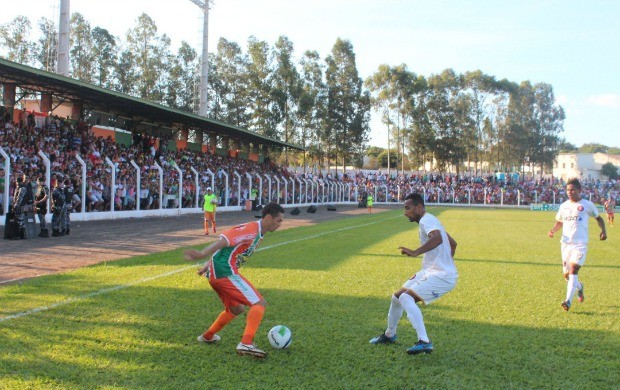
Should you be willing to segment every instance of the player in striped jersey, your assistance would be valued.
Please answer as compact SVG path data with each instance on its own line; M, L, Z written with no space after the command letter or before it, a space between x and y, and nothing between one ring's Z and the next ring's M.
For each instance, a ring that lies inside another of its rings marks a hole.
M262 320L265 309L266 303L263 297L249 281L239 273L239 268L261 243L265 234L276 230L280 227L283 220L284 210L279 204L273 202L263 206L261 219L237 226L221 233L220 238L215 242L201 250L187 250L184 255L187 260L209 259L198 271L198 275L207 277L211 286L216 292L224 305L224 309L210 327L197 339L201 342L214 343L221 339L217 333L249 306L244 334L236 349L238 354L263 357L267 354L255 346L253 340Z

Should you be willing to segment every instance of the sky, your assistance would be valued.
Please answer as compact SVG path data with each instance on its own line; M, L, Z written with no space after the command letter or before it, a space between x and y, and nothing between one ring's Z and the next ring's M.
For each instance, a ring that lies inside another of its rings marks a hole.
M620 148L620 23L616 20L620 12L620 2L615 0L522 0L518 1L490 0L463 1L456 0L212 0L209 15L209 51L213 52L220 37L236 42L246 51L248 38L253 36L273 46L279 36L285 35L293 42L297 59L307 50L317 50L325 59L338 38L349 40L353 46L360 75L364 80L374 73L382 63L392 66L404 64L414 73L428 77L449 68L458 73L479 70L498 79L505 79L518 83L529 81L533 84L541 82L552 85L557 103L564 108L566 115L562 136L571 144L597 143ZM201 52L203 16L201 9L191 0L70 0L71 13L80 12L93 27L102 27L125 40L126 32L135 25L139 15L145 13L155 21L159 35L167 34L175 50L183 40ZM8 23L19 15L27 16L38 34L37 22L42 16L58 21L59 0L28 0L26 5L19 0L3 1L0 24ZM370 145L387 147L387 130L374 115L371 122Z

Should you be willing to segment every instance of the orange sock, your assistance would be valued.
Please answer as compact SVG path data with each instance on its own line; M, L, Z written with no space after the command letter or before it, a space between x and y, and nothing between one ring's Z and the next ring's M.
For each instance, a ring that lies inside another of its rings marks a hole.
M203 335L204 339L211 340L214 334L218 332L232 320L237 317L229 311L224 311L220 313L220 314L207 331Z
M213 232L215 233L216 231L216 224L214 220L212 223Z
M259 327L262 320L263 314L264 316L265 307L261 305L256 304L251 306L248 312L247 316L247 320L245 329L244 334L241 341L244 344L252 344L255 335Z

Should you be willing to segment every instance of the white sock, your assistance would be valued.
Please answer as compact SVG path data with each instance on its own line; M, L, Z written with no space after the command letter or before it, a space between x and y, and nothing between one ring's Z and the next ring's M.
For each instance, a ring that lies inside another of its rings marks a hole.
M414 298L408 294L404 293L400 295L399 300L402 306L406 312L409 320L416 331L418 336L418 339L427 342L429 342L424 323L422 313L420 309L416 304Z
M578 279L578 275L573 274L569 274L567 285L567 291L566 300L571 301L574 294L576 290L581 288L581 285Z
M385 336L392 337L396 334L398 323L403 313L403 308L398 298L393 295L392 294L390 307L388 313L388 326L385 332Z

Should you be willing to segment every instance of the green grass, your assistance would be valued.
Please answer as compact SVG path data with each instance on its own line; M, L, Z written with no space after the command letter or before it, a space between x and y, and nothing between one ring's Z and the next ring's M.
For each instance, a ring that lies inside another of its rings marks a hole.
M588 389L617 388L619 381L620 324L618 286L620 276L618 231L608 227L609 239L605 242L597 241L598 228L592 220L589 256L579 276L586 286L586 301L565 314L559 304L566 293L561 271L558 239L545 237L553 222L554 213L512 210L428 208L439 217L459 244L456 256L460 277L456 290L421 310L436 350L431 355L409 356L404 351L416 341L415 332L404 316L400 323L398 343L387 346L370 346L368 340L385 329L390 294L420 268L420 260L399 255L398 246L418 247L417 224L406 221L401 210L362 216L272 233L242 270L270 303L255 342L270 352L267 360L236 356L235 348L243 331L245 317L238 318L222 331L219 345L200 345L195 340L221 310L220 302L205 280L195 274L196 267L181 260L181 250L107 263L0 288L0 389L49 388L75 389L96 388L271 388L577 388ZM265 333L276 324L285 324L293 331L293 343L287 351L271 350Z

